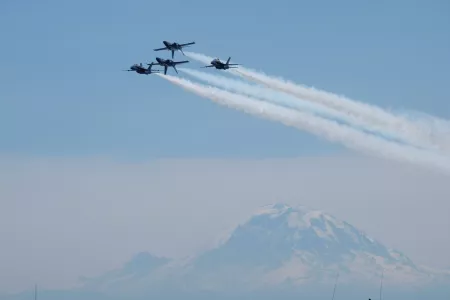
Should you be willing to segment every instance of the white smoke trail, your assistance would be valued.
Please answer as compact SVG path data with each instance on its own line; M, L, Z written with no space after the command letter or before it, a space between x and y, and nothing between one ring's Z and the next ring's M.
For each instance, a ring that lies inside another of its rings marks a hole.
M403 141L418 147L428 148L431 150L438 150L438 148L430 143L425 139L420 139L420 136L403 135L397 131L391 130L386 130L383 126L369 125L367 123L364 119L355 117L355 116L346 114L319 104L319 105L309 102L299 101L299 99L283 93L280 93L264 87L252 85L241 81L232 79L222 76L214 75L199 71L184 68L179 70L208 83L221 87L225 89L266 100L275 103L288 106L297 109L302 109L306 108L309 110L318 112L338 119L354 125L359 126L363 129L371 131L377 131L385 136L403 140Z
M224 76L214 75L192 69L184 68L180 68L179 70L210 84L218 86L228 90L241 93L248 96L257 97L279 104L300 110L308 110L312 112L315 112L337 118L345 121L345 115L319 104L315 104L310 102L302 101L292 96L272 89L257 85L252 85L242 81L225 77Z
M277 121L289 126L304 130L327 139L334 142L339 142L347 147L364 153L386 158L435 168L450 174L450 162L449 158L429 153L425 151L392 143L370 135L365 134L348 126L341 125L334 121L324 119L287 108L218 89L219 88L209 87L194 83L187 80L167 75L155 74L179 86L200 96L210 99L219 104L224 105L254 115L268 119L273 121Z
M426 141L430 145L437 147L445 153L449 153L450 149L447 137L440 134L441 131L448 131L444 129L437 131L433 131L433 127L427 122L413 121L407 119L401 116L397 116L378 107L349 99L335 94L309 87L293 83L281 78L272 77L260 72L241 67L237 69L230 69L231 73L264 85L271 88L287 93L305 100L317 102L328 106L333 109L340 111L359 120L365 124L379 128L383 128L387 131L392 132L397 132L411 141L420 142ZM209 64L213 58L205 55L191 52L184 53L191 58L206 64ZM440 126L444 125L441 121Z
M439 140L441 145L443 149L450 149L450 120L447 120L421 112L409 110L396 114L402 115L406 119L417 124L423 128L428 128L430 136L435 140Z

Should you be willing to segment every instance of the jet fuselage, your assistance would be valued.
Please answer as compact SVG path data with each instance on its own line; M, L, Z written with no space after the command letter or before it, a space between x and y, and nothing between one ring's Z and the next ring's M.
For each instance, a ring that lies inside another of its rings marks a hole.
M158 63L164 66L175 66L174 61L173 61L169 59L166 60L158 57L156 59Z
M163 43L167 48L169 50L178 50L182 48L178 45L180 44L175 43L171 43L167 41L163 41Z
M217 69L221 69L225 70L229 68L228 65L225 64L217 60L213 60L212 62L211 60L211 65L212 65Z

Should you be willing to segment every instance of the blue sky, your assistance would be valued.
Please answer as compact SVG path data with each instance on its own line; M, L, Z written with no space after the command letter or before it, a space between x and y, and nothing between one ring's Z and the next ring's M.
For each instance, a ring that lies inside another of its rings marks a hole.
M216 3L207 0L179 1L3 1L0 7L1 49L0 130L0 153L33 156L105 156L128 160L162 157L254 157L314 155L342 151L341 147L302 132L221 107L186 92L157 77L120 72L134 63L153 61L156 55L169 58L169 52L153 52L152 49L162 47L162 40L185 42L193 40L198 44L190 50L212 56L231 57L234 61L265 72L385 107L414 109L450 119L450 107L447 88L450 81L450 20L448 16L450 5L447 1L397 1L389 3L350 1L320 3L309 1L284 1L270 2L233 0ZM197 68L199 64L192 60L190 66Z

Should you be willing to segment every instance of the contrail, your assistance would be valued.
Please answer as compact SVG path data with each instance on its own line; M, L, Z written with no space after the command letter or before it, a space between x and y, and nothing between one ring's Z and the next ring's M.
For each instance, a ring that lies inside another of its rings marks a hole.
M436 146L429 144L427 140L422 139L418 136L403 135L397 131L391 130L386 130L383 126L369 125L362 118L358 118L327 107L322 105L304 101L289 95L272 90L268 88L249 84L241 81L222 76L209 74L204 72L184 68L179 70L208 83L214 85L221 87L225 89L244 94L248 96L255 97L262 99L278 104L285 105L289 107L302 110L306 109L326 117L336 118L341 121L348 124L352 124L359 127L363 130L373 133L378 133L390 139L396 139L420 147L427 147L432 150L439 150Z
M430 134L434 139L439 140L443 148L450 149L450 120L443 119L438 117L421 112L409 110L408 111L400 113L405 119L408 119L417 124L423 128L428 128Z
M221 90L217 88L205 86L183 79L168 75L155 74L179 86L202 97L207 98L219 104L226 106L257 116L274 121L280 122L285 125L297 128L301 130L305 130L334 142L339 142L351 149L372 155L379 156L390 159L412 163L434 168L450 174L450 162L449 158L429 153L425 151L389 142L373 136L365 134L359 131L345 125L341 125L334 121L324 119L312 115L248 97Z
M345 97L324 91L290 82L284 79L272 77L256 71L241 67L239 68L230 70L230 74L238 75L242 77L282 92L290 94L303 100L317 102L344 113L351 117L376 128L383 128L389 132L397 132L415 143L426 141L430 145L437 147L442 151L449 154L450 146L448 140L432 128L429 123L415 121L411 122L406 118L392 114L378 107L349 99ZM205 55L191 52L184 53L191 58L208 65L213 58Z
M302 101L290 95L279 92L275 90L257 85L252 85L242 81L218 75L214 75L186 68L177 69L194 77L210 84L218 86L228 90L241 93L249 96L262 98L266 100L300 110L307 110L326 117L335 117L342 121L346 121L345 115L319 104L315 104L310 102Z

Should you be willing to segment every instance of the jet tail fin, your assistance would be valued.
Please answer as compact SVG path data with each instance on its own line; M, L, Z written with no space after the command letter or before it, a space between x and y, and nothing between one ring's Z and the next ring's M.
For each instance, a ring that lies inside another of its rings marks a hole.
M226 62L227 66L229 63L231 58L230 56Z

